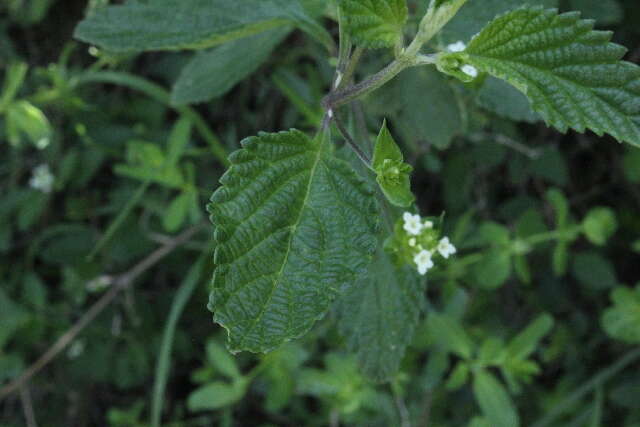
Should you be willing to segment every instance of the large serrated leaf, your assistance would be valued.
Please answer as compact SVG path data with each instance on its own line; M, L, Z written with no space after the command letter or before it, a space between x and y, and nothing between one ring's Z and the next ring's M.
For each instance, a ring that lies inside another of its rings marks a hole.
M347 340L348 347L356 353L362 372L374 381L389 381L397 371L406 349L411 340L421 312L424 306L424 298L425 282L419 278L414 269L407 267L395 267L386 252L379 250L370 267L368 275L364 276L341 300L339 309L340 317L339 324L340 330Z
M403 29L408 17L408 12L406 0L340 0L340 5L349 33L356 43L368 48L387 47L392 47L401 39Z
M122 5L116 5L100 8L79 23L74 34L76 38L114 52L121 53L157 50L203 49L285 25L293 24L323 40L328 37L320 26L308 17L298 1L288 0L157 0L147 3L130 1Z
M222 186L213 194L209 208L215 227L216 248L215 255L216 270L213 281L210 308L214 313L214 319L229 331L229 346L232 351L247 350L255 352L268 351L289 340L299 337L309 330L315 321L323 316L336 296L355 282L370 262L377 245L376 235L378 213L373 191L353 170L349 164L332 156L327 137L312 139L296 130L272 134L263 133L242 141L243 148L230 155L232 166L221 179Z
M509 82L525 94L531 100L532 108L542 116L547 123L564 132L570 128L583 132L588 128L600 136L607 133L619 140L640 146L640 67L620 60L627 51L624 47L610 43L611 33L593 30L593 21L580 19L579 13L558 14L556 10L547 10L540 8L525 8L506 13L493 21L479 34L473 38L465 51L452 56L483 71Z

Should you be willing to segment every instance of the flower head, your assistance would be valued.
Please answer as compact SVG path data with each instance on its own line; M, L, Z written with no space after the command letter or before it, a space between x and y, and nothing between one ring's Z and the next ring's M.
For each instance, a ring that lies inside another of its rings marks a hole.
M420 215L413 215L409 212L405 212L403 216L404 224L403 228L408 234L416 236L420 234L422 230L423 226Z
M434 265L432 258L432 252L422 249L419 253L414 256L414 261L417 266L418 271L420 275L425 275L429 269L431 269Z
M33 188L41 191L44 193L49 193L53 190L54 177L50 170L49 166L45 164L37 166L33 171L33 174L28 184Z
M438 252L446 259L451 255L456 253L457 251L454 245L450 243L450 241L448 237L443 237L439 242L437 248Z

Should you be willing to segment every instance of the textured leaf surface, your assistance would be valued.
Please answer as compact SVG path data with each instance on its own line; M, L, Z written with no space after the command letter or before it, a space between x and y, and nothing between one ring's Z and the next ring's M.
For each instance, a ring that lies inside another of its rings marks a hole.
M197 53L182 71L172 90L172 104L177 105L204 102L223 95L238 83L258 69L269 57L274 49L284 38L289 31L285 29L274 29L266 32L230 42L207 51Z
M333 299L356 280L369 264L376 247L377 210L373 191L353 170L349 164L332 156L327 142L312 140L298 130L273 134L263 134L242 141L243 148L230 156L232 166L221 179L222 186L213 194L209 208L214 223L217 246L215 253L216 271L214 275L210 304L215 320L228 330L230 350L267 351L308 331L316 320L324 315Z
M453 55L483 71L508 81L531 99L533 109L541 115L546 122L564 132L570 127L582 133L588 128L600 136L607 132L619 140L640 146L640 67L620 60L626 52L626 48L609 42L612 33L593 30L593 21L581 20L578 13L567 13L558 15L556 11L535 8L512 11L496 19L474 38L463 53Z
M402 35L403 28L407 20L408 14L406 0L340 0L341 10L346 21L348 31L356 43L368 47L393 47Z
M526 5L533 6L543 6L549 8L558 7L558 0L468 0L451 21L446 25L438 36L441 42L445 45L459 41L467 41L482 30L489 22L499 15Z
M80 22L75 32L76 38L114 52L136 52L150 50L204 49L294 22L306 31L314 33L321 32L317 25L305 13L298 1L286 0L156 0L148 3L133 2L101 8Z
M411 340L421 312L424 306L424 298L425 282L418 277L414 270L408 267L399 268L394 266L386 253L379 251L370 267L368 274L364 277L341 299L340 310L340 330L347 340L348 348L356 353L363 373L375 381L387 381L395 374Z

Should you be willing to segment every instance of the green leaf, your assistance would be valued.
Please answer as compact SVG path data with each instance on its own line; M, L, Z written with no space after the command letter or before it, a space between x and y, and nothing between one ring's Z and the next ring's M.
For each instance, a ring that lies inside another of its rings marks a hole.
M473 386L473 391L476 399L484 415L488 420L491 427L518 427L520 423L515 407L508 394L500 382L498 382L492 374L484 370L476 370Z
M224 347L213 340L210 340L206 346L207 357L210 363L222 374L232 379L240 378L241 376L235 360Z
M446 45L460 41L465 41L471 39L474 35L478 33L492 20L497 16L508 11L527 5L531 6L558 7L558 0L470 0L461 8L455 16L442 30L437 37Z
M0 323L2 326L0 329L0 354L6 342L12 337L15 332L25 325L29 318L28 312L19 305L12 301L0 287Z
M614 305L603 312L601 320L602 325L607 334L616 339L631 343L640 343L640 285L634 289L619 287L613 290L611 294L611 299Z
M97 9L77 26L74 36L78 39L116 53L138 52L152 50L204 49L285 25L295 24L307 31L326 39L326 37L297 1L287 0L157 0L147 3L129 1L123 5L114 5Z
M187 191L178 195L169 205L166 212L163 217L163 228L168 232L175 232L180 229L187 217L191 202L191 195Z
M408 11L406 0L339 0L340 8L350 35L356 43L368 48L389 47L395 46L402 38L403 29L408 17Z
M397 371L406 349L411 340L421 312L424 307L424 296L425 284L410 267L395 267L385 251L379 250L367 275L362 277L357 283L341 300L339 308L340 317L339 324L340 331L346 338L348 347L356 353L361 370L372 380L380 382L390 380Z
M585 252L576 255L572 266L572 271L577 280L586 287L595 290L601 290L611 288L618 284L618 280L616 274L613 264L607 259L595 252Z
M387 128L385 120L376 141L372 163L372 167L376 172L376 180L386 197L393 205L401 207L409 207L416 200L411 190L410 174L414 168L404 162L403 154Z
M233 41L207 51L197 53L193 59L184 67L172 90L171 99L172 104L177 106L208 101L223 95L248 76L254 73L270 56L275 47L282 41L290 31L286 29L276 29L252 36Z
M7 134L9 141L12 145L19 145L24 136L39 149L43 149L48 146L53 132L49 121L42 111L27 101L21 100L9 104L7 111L6 122Z
M547 314L542 314L532 322L529 326L510 341L506 349L508 357L514 359L526 359L534 352L539 343L550 331L554 323L553 318Z
M243 398L246 392L248 382L245 378L229 384L224 382L213 382L197 389L188 396L187 405L190 411L214 410L229 406Z
M258 136L245 139L242 143L243 148L230 155L232 166L221 179L223 186L214 193L208 206L215 229L216 248L214 259L217 265L209 307L215 313L214 320L228 329L230 350L268 351L307 332L316 320L323 316L336 296L355 282L368 266L377 245L376 233L378 213L373 191L346 162L333 157L327 136L320 136L313 140L297 130L272 134L262 133Z
M190 119L186 117L181 117L176 123L172 129L167 142L167 154L165 164L166 167L173 167L177 165L185 151L190 141L192 129L192 123Z
M615 232L618 226L615 213L611 208L605 207L597 207L590 210L586 217L584 219L582 224L584 232L590 242L596 245L604 245L607 241Z
M510 276L512 271L511 254L506 248L496 247L491 249L484 255L482 260L473 267L473 274L471 278L476 285L484 289L492 290L500 287L507 281Z
M470 359L473 352L474 345L462 326L458 321L447 315L431 312L428 317L427 321L427 325L431 334L441 348L445 349L465 359Z
M466 384L469 377L470 370L468 364L464 362L459 362L454 369L450 375L445 385L445 386L448 391L453 391L457 390Z
M612 33L593 31L593 21L580 20L579 13L567 13L558 15L556 10L545 10L541 8L514 10L497 18L472 39L465 51L441 55L438 63L440 70L454 75L470 65L478 70L506 80L526 95L531 100L533 110L539 113L547 123L564 132L570 127L582 133L588 128L600 136L607 132L619 140L640 146L640 67L620 60L626 52L626 48L609 42Z

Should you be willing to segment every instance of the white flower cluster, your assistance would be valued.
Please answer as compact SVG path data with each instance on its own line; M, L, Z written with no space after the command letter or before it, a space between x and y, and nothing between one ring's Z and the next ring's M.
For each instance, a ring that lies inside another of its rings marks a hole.
M465 50L467 46L463 41L458 41L448 45L446 48L447 51L452 53L461 52ZM477 68L468 64L461 67L460 70L467 75L474 79L479 75Z
M33 170L31 178L29 182L30 187L36 189L45 193L49 193L52 191L54 182L54 177L50 170L49 166L47 164L43 164L38 166Z
M424 275L434 266L433 257L436 252L446 259L457 252L456 248L450 241L448 237L444 237L436 243L437 233L433 230L434 226L433 222L428 220L422 221L421 215L405 212L403 216L403 228L409 236L408 245L412 248L413 256L413 260L420 275ZM433 241L436 246L431 248L423 246L429 241Z

